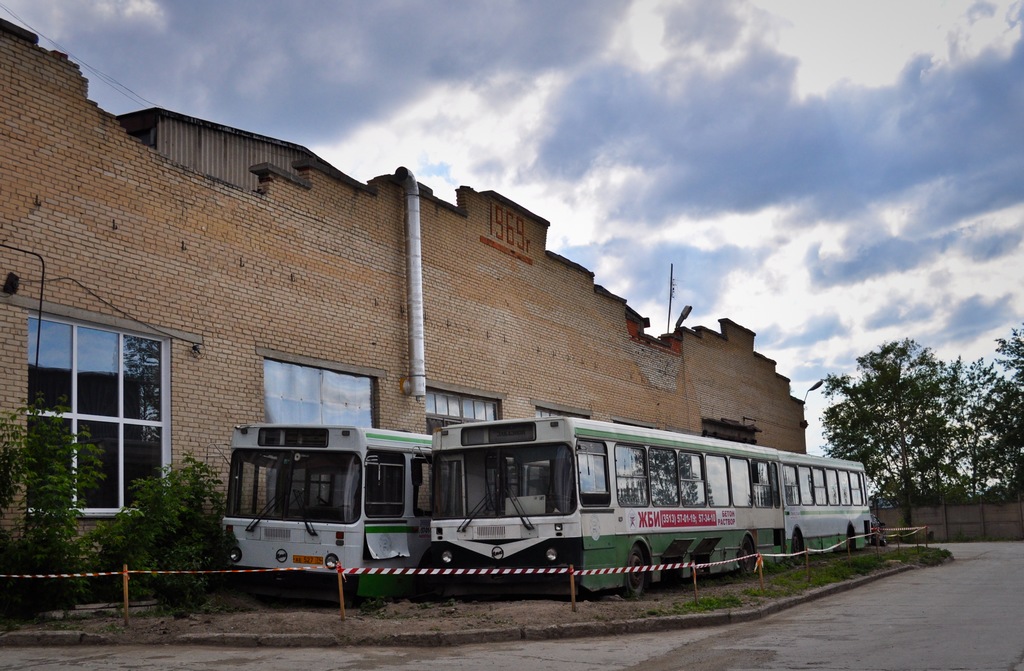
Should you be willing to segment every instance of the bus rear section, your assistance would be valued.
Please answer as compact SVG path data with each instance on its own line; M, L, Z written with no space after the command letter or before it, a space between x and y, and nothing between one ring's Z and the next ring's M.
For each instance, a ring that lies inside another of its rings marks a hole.
M865 535L872 531L866 491L866 474L860 463L811 455L784 453L781 457L782 462L786 517L785 521L789 550L796 553L810 550L849 545L851 549L863 548L867 542Z
M337 569L420 568L429 549L429 436L355 427L264 425L239 426L234 433L225 526L237 539L230 556L233 568L241 571L240 586L255 593L294 598L309 598L335 601L339 598ZM415 593L417 580L414 575L345 575L345 598L405 596Z

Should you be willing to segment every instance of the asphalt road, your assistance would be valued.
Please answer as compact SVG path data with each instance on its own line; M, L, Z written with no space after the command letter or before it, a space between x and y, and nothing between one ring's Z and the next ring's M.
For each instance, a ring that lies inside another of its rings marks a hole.
M747 623L680 631L569 640L470 645L452 648L261 648L98 646L0 648L0 669L238 669L316 671L324 669L371 669L383 671L420 671L424 669L518 671L541 668L569 671L613 670L664 671L693 668L703 671L784 669L1024 671L1024 543L947 544L956 559L942 566L905 572Z

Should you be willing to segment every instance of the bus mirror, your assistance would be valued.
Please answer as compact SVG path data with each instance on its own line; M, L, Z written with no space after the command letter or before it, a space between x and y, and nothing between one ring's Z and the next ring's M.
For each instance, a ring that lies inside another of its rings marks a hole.
M423 483L423 469L422 467L425 462L424 460L412 460L411 480L414 487L420 487Z

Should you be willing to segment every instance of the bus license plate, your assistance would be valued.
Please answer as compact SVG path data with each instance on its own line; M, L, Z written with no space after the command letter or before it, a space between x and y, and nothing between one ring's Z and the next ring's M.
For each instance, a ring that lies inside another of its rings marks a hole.
M307 565L319 565L323 564L323 558L318 556L300 555L293 555L292 558L293 563Z

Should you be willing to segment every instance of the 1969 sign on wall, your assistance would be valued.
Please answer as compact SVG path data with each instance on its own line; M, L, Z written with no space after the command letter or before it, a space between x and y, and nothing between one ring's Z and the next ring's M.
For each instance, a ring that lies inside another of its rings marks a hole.
M531 240L526 231L526 223L521 217L511 210L497 203L493 203L490 210L488 234L480 238L482 242L502 252L512 256L531 265L534 261L528 256L531 250Z

